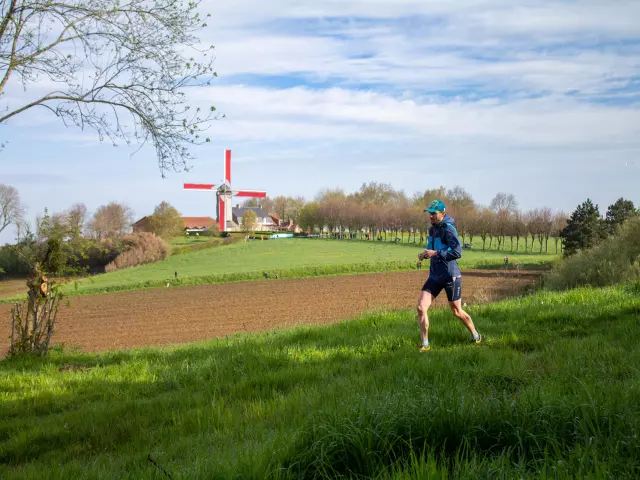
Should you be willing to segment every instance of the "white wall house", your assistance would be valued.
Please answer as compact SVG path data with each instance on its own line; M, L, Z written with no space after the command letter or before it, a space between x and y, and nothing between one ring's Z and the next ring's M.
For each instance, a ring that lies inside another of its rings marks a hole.
M256 231L267 230L271 230L275 229L276 225L266 211L259 207L247 207L243 208L239 207L233 207L232 210L233 230L242 230L242 217L244 213L250 210L255 212L257 219Z

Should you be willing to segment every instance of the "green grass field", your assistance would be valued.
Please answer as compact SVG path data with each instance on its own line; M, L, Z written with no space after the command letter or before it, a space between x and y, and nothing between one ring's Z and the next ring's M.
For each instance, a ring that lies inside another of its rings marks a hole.
M638 478L640 451L640 287L631 288L581 289L561 294L540 293L522 299L469 308L486 342L481 346L470 344L467 332L445 309L432 312L430 338L434 349L423 355L416 351L418 331L414 311L376 314L335 325L238 336L181 347L125 351L96 355L56 351L49 358L0 361L0 478L25 479L53 478L168 479L161 467L175 479L450 478Z
M279 273L282 278L398 270L415 268L420 247L410 248L386 243L305 239L283 239L262 241L242 242L186 254L171 256L165 261L103 274L78 281L77 290L73 284L65 288L71 294L85 294L159 287L169 282L176 285L190 285L233 281L263 279L263 272ZM503 265L504 254L500 252L465 251L459 263L462 268L489 268ZM544 265L558 257L554 255L526 254L510 254L511 263L529 267ZM178 282L174 281L174 272L178 272Z

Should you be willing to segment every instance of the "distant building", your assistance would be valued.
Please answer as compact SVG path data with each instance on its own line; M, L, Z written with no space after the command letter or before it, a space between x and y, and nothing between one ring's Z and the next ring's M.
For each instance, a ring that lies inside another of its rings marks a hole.
M237 206L232 208L232 222L227 222L228 230L235 231L242 230L242 216L248 211L252 210L256 214L257 222L255 231L275 230L277 226L273 219L265 210L260 207L241 207Z
M150 217L146 216L145 216L133 224L133 231L134 233L143 232L149 232L150 230Z
M282 221L278 215L274 213L267 214L272 218L274 225L274 229L281 232L301 233L302 229L296 224L291 221Z
M278 229L280 231L284 231L294 233L301 233L302 229L296 224L290 221L286 221L288 222L280 222Z
M197 233L213 229L217 230L217 222L211 217L182 217L184 224L184 231L190 233Z

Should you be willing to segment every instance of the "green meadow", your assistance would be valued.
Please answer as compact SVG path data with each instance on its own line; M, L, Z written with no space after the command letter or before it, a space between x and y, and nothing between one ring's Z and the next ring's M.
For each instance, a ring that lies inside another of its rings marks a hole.
M380 312L335 325L281 330L255 335L244 334L181 347L146 349L97 354L56 350L46 359L26 358L0 362L0 478L25 479L167 479L187 479L480 478L637 478L640 474L640 284L599 289L582 288L562 293L543 293L468 309L485 340L483 345L472 345L465 329L444 309L431 313L431 353L417 353L418 331L414 312Z
M67 293L74 295L163 287L167 285L191 285L263 279L265 272L273 276L277 273L282 278L302 277L415 269L420 246L397 245L381 242L342 241L311 239L282 239L272 240L243 242L177 255L172 255L164 261L94 276L77 281L65 286ZM463 269L503 267L504 252L469 250L464 250L462 259L458 262ZM545 266L559 257L554 254L508 253L511 264L532 268Z

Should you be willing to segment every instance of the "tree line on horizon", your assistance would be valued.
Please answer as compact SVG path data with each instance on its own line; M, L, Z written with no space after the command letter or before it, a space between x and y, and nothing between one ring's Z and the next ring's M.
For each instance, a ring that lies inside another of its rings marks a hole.
M302 197L278 196L274 198L247 199L242 207L260 207L281 219L298 225L307 232L330 232L341 237L348 233L360 234L360 238L387 240L389 235L421 243L430 225L423 208L433 199L442 199L447 206L447 213L455 219L456 228L463 243L471 244L479 237L483 248L518 250L523 242L527 251L532 251L537 239L539 252L548 252L550 241L555 247L555 252L564 251L567 256L578 250L589 248L610 234L629 217L638 213L632 201L621 198L609 206L605 215L601 215L597 206L589 198L569 216L563 211L554 212L547 206L521 211L514 194L502 192L497 193L488 206L478 204L463 187L428 189L410 196L386 183L364 182L357 191L349 194L339 188L322 190L309 202ZM59 224L81 236L98 240L117 238L131 231L134 218L134 211L126 204L112 201L99 207L91 216L85 204L78 202L65 211L48 214L46 207L44 215L51 224ZM16 225L19 239L32 229L24 218L25 208L15 187L0 184L0 232L12 224ZM166 240L180 233L183 226L180 212L164 200L158 205L150 216L153 232ZM44 216L37 215L34 232L36 238L40 237L39 227Z
M525 249L533 249L534 240L539 240L541 250L548 251L549 240L553 238L557 251L561 231L565 227L568 216L563 212L553 212L548 206L521 212L514 194L502 192L497 193L488 206L479 205L463 187L457 186L448 189L444 186L419 192L410 197L386 183L371 182L362 184L358 191L348 194L341 189L327 189L319 192L311 202L305 202L299 198L280 196L273 199L248 199L242 206L260 206L267 211L272 211L282 219L296 223L305 230L311 232L327 231L342 237L346 232L359 233L361 238L387 240L388 234L415 242L424 241L424 236L430 225L424 209L432 199L441 199L447 206L447 213L454 218L456 227L463 243L473 243L475 238L481 239L483 248L519 249L521 242L525 242Z

